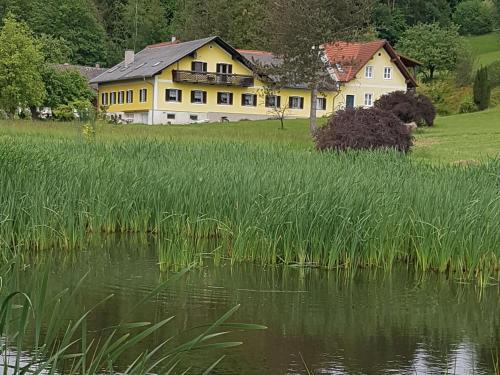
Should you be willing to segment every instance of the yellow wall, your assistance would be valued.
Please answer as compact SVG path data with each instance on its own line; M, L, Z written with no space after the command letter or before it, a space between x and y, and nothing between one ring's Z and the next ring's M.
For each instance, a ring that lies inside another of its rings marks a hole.
M99 84L99 106L103 105L102 100L102 93L108 93L108 103L109 101L109 94L112 92L116 92L117 104L113 105L109 105L108 112L126 112L147 111L152 109L153 91L153 85L150 80L146 81L128 81L106 84ZM143 103L140 102L139 91L142 89L147 89L147 101ZM133 103L126 103L126 90L133 90ZM125 91L124 104L118 104L118 91Z
M342 88L340 94L336 100L335 109L342 108L345 103L345 98L347 94L355 96L355 106L364 106L364 99L365 93L369 93L373 94L373 101L377 100L382 95L395 91L407 91L406 79L395 64L391 60L390 55L386 52L384 48L381 48L368 63L361 69L353 80L345 84ZM366 65L373 65L373 78L365 78L365 69ZM392 67L392 79L384 79L384 67Z
M241 115L273 117L273 110L265 107L264 83L255 78L254 86L249 88L232 86L205 85L173 82L172 70L191 70L191 61L197 61L206 62L208 72L215 72L217 63L232 64L233 74L253 75L252 71L240 62L232 59L231 55L216 43L212 42L199 49L196 53L196 58L188 56L167 68L154 78L147 81L129 81L113 84L99 85L99 100L101 105L101 93L106 92L134 89L134 103L110 105L108 112L125 112L148 111L155 107L155 111L193 113L213 113ZM355 106L362 106L364 102L364 93L373 93L373 102L382 95L397 90L406 90L406 85L404 77L383 48L372 59L367 65L373 65L374 78L365 78L365 68L362 69L354 80L342 86L340 92L325 92L318 95L327 98L327 107L325 111L317 110L318 116L325 116L344 106L346 94L355 95ZM287 104L290 96L299 96L304 98L304 109L289 109L285 115L292 117L309 117L310 109L310 91L301 89L283 89L277 94L281 96L281 105ZM182 103L169 102L165 100L165 89L177 89L182 90ZM207 104L197 104L191 103L191 90L202 90L207 92ZM217 105L217 92L233 92L233 105ZM241 97L242 93L256 94L258 98L256 107L241 106ZM140 88L146 88L148 92L148 99L146 103L139 103L139 92ZM386 66L392 67L392 77L389 81L382 76ZM156 99L153 103L153 87L156 87Z

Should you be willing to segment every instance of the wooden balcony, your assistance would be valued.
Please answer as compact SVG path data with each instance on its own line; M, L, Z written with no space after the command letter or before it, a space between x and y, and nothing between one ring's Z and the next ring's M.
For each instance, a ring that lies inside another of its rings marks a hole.
M233 86L250 87L254 85L254 77L252 76L233 74L226 74L206 72L201 72L182 70L173 70L173 81L176 82L192 83L212 85L220 85Z

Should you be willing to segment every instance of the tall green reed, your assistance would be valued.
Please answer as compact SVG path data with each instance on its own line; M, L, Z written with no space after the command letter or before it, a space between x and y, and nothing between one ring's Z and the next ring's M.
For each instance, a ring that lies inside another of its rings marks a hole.
M8 245L39 249L57 247L64 249L79 248L90 233L148 233L159 236L161 246L204 239L217 240L217 256L230 258L234 261L251 261L263 264L288 264L354 270L366 267L377 267L390 270L396 262L406 262L419 271L454 272L459 278L476 279L485 284L499 279L500 233L498 226L500 211L500 162L495 160L483 165L471 167L437 167L416 164L399 155L381 152L334 154L295 150L274 146L255 146L226 142L178 143L167 141L87 142L71 140L4 136L0 141L0 237ZM186 255L204 252L191 246L184 246Z

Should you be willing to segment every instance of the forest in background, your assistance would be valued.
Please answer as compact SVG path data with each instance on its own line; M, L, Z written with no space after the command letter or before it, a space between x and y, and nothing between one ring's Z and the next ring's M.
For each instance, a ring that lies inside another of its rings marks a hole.
M268 24L274 21L268 17L270 7L274 6L271 0L164 0L0 0L0 20L10 13L17 19L26 23L36 36L43 39L53 52L51 62L111 66L121 61L125 49L142 50L146 45L169 40L174 35L182 41L213 35L219 35L237 48L256 49L269 49ZM365 38L385 38L395 45L408 28L421 23L425 24L436 23L444 27L458 23L462 35L489 33L499 22L500 0L481 1L477 0L372 0L371 26ZM310 15L313 21L316 15Z

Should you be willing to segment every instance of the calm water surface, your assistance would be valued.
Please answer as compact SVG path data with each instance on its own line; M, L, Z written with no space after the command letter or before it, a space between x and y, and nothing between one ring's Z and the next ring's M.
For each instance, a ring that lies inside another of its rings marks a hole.
M230 339L244 342L243 346L224 352L228 355L214 374L307 374L305 363L314 374L490 374L495 372L493 362L500 357L500 294L497 286L487 288L481 296L473 286L461 284L442 276L430 275L421 280L403 268L390 275L365 271L348 281L344 275L325 270L273 267L266 268L249 264L214 264L208 259L204 265L191 271L156 299L137 310L128 321L156 321L175 315L174 324L145 343L139 350L151 347L163 337L213 322L233 306L242 304L232 321L264 324L270 328L265 331L235 333ZM119 240L92 247L85 251L51 256L51 289L55 292L76 284L85 273L90 272L80 293L75 312L91 306L110 294L115 295L112 301L99 308L89 323L89 329L102 329L116 324L135 303L170 275L159 270L157 250L154 246L136 245L133 241ZM198 373L221 355L217 352L201 352L188 359L193 373Z

